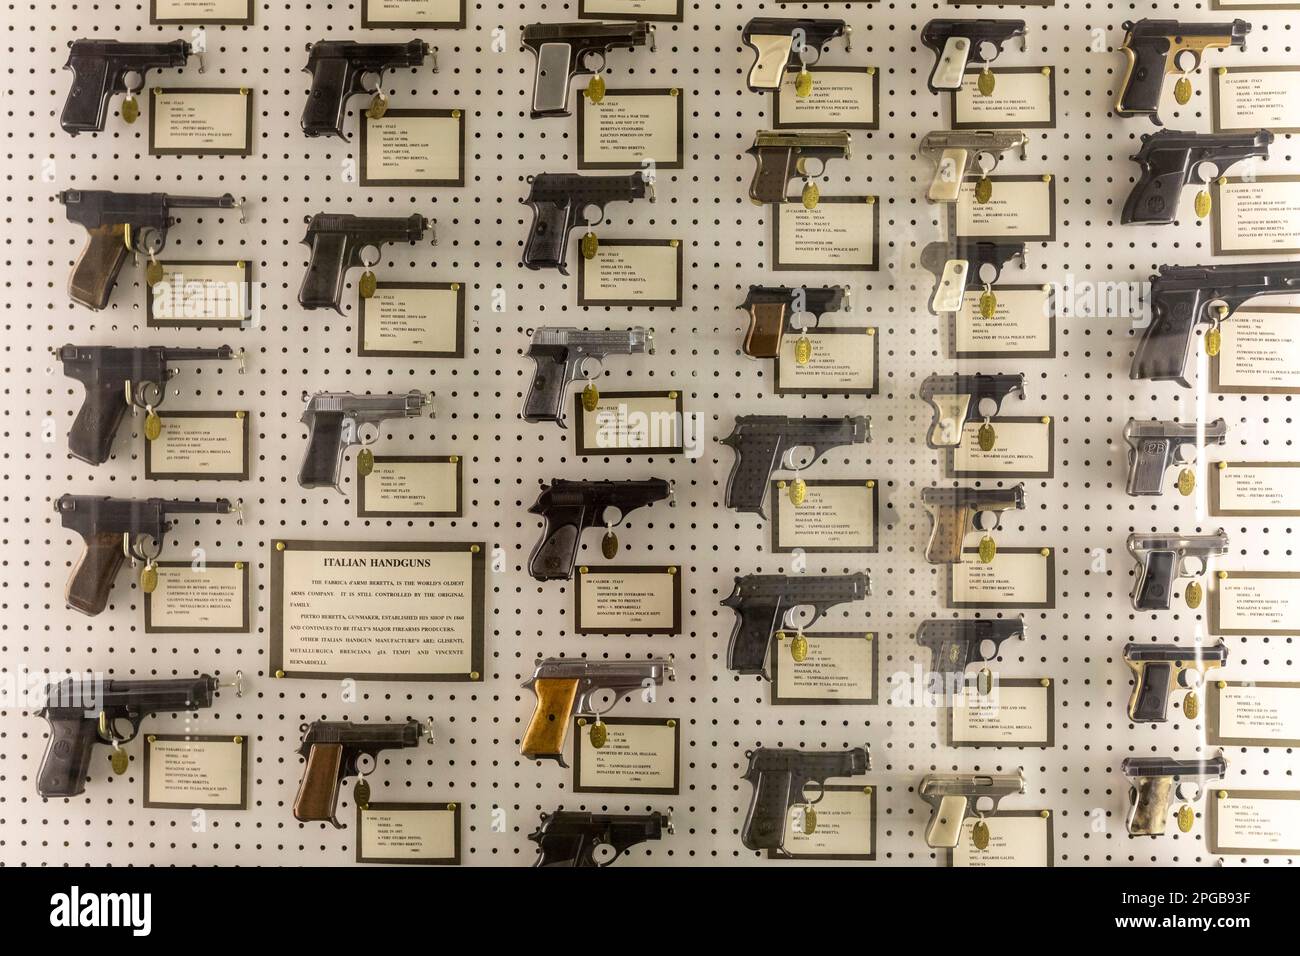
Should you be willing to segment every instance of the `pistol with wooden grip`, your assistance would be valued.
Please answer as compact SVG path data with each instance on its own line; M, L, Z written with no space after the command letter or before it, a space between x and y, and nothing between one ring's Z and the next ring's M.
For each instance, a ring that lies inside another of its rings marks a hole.
M755 59L747 75L747 87L755 93L779 90L794 55L799 58L801 73L818 61L824 46L834 37L844 36L846 52L850 50L852 29L843 19L817 18L755 17L748 21L742 32L742 43L754 51Z
M962 443L965 425L979 417L987 419L998 415L1007 396L1013 393L1024 400L1024 373L1001 373L995 374L975 373L977 374L929 375L922 383L918 391L918 397L932 406L932 417L926 440L929 448L956 447Z
M927 81L930 92L953 91L960 89L968 65L972 58L986 65L996 60L1002 51L1003 44L1012 38L1020 37L1023 50L1027 48L1026 21L1017 19L959 19L937 18L927 22L921 30L921 42L935 53L935 62ZM986 44L992 48L992 56L984 56Z
M1027 136L1020 130L970 130L966 131L938 131L927 133L918 144L918 152L934 164L935 172L927 192L927 199L933 203L956 203L967 177L977 171L985 178L995 171L1003 155L1010 150L1019 148L1022 160L1027 156Z
M1163 534L1159 533L1129 534L1126 547L1136 563L1136 572L1131 597L1134 610L1169 610L1176 578L1190 579L1185 594L1185 600L1190 610L1200 605L1204 593L1198 579L1208 571L1209 559L1227 553L1229 540L1222 528L1211 534L1195 535Z
M118 772L125 770L124 745L135 739L145 716L159 712L191 712L212 706L219 684L215 677L204 674L191 678L153 679L114 679L71 676L46 686L44 706L39 714L50 724L50 738L37 776L37 793L44 798L75 796L84 792L94 745L107 744L124 760ZM237 671L232 685L242 697L242 673Z
M382 89L383 74L388 70L420 67L431 50L426 42L415 39L405 43L360 42L349 40L322 40L308 45L309 56L304 71L312 74L312 83L301 119L302 131L309 137L332 135L347 140L344 126L348 101L356 94L371 93L375 97L373 111L379 119L387 109L387 98ZM374 76L374 88L369 89L364 85L367 76ZM433 70L437 72L436 49Z
M65 345L55 352L66 376L81 382L85 389L85 397L68 435L68 449L72 456L89 464L100 464L108 459L115 436L127 409L145 409L148 416L156 419L155 411L166 398L166 385L178 372L170 363L238 359L240 372L244 372L244 352L225 347L181 349L158 346L140 347L85 346Z
M653 478L644 480L571 480L555 479L543 488L536 502L528 509L529 513L543 516L543 534L529 557L529 573L538 581L566 579L572 578L583 531L592 527L606 527L606 558L612 558L619 545L612 529L621 523L632 510L673 496L672 484L664 479Z
M961 238L950 242L938 241L927 244L922 250L919 259L921 265L935 276L935 281L928 305L930 312L936 315L958 312L963 308L965 293L981 289L988 291L999 281L1005 265L1012 259L1019 258L1024 263L1025 243L996 240L976 240Z
M925 834L926 844L933 848L952 848L957 846L965 820L974 815L980 820L995 816L1004 797L1025 792L1023 770L1012 774L950 773L926 775L918 787L919 795L932 807L931 818Z
M865 746L838 751L821 751L767 748L759 748L746 753L748 764L743 777L754 788L741 832L742 845L751 850L768 850L782 856L789 856L784 847L790 810L798 805L804 807L803 824L805 833L810 835L816 831L815 805L823 798L827 779L862 776L871 769L869 748ZM804 793L810 783L816 783L818 792L814 800Z
M69 42L69 56L64 68L73 72L73 80L60 119L62 129L74 136L81 132L98 132L104 130L109 104L113 96L123 92L131 99L144 88L147 72L152 69L183 68L194 51L188 42L181 40L162 42L121 41L110 39L77 39ZM128 85L128 79L138 78L138 85ZM134 117L128 113L125 117L129 123Z
M654 183L639 171L627 175L596 176L567 173L542 173L528 178L529 194L522 202L532 210L533 219L524 247L522 264L529 269L555 268L562 275L568 275L567 260L570 232L580 224L597 225L604 221L606 204L616 201L632 201L643 198L655 202ZM595 223L587 218L587 208L597 209Z
M1163 494L1167 470L1172 466L1187 466L1195 461L1192 457L1184 457L1184 449L1200 447L1200 443L1222 445L1226 444L1226 421L1221 418L1203 425L1197 422L1184 423L1168 420L1161 421L1129 419L1123 430L1123 436L1128 448L1128 472L1126 491L1129 496L1150 496ZM1179 489L1184 495L1191 494L1191 484L1180 476Z
M525 396L522 417L527 422L552 422L567 428L565 409L569 386L581 376L587 376L588 382L608 354L628 355L649 352L653 354L653 330L638 326L619 330L594 330L549 326L537 328L532 334L526 355L534 362L534 373Z
M431 396L416 389L404 394L376 395L360 395L349 392L319 392L309 396L304 394L305 407L300 421L308 427L308 440L298 479L300 486L306 488L330 487L342 493L340 477L342 463L348 448L354 445L370 445L377 437L378 426L388 419L420 417L431 404Z
M954 564L964 562L963 545L966 535L976 531L983 532L986 538L991 540L991 532L1001 527L1002 512L1011 509L1024 510L1024 483L1007 488L927 487L921 490L921 501L931 521L931 531L925 550L925 559L932 564Z
M152 264L165 245L168 229L175 224L172 210L204 208L240 210L240 223L245 221L240 200L227 193L217 197L176 196L163 193L123 193L105 190L70 190L59 191L57 198L63 206L68 220L86 229L89 239L72 271L68 288L70 299L94 311L105 308L128 253L147 256Z
M759 131L747 153L755 158L755 171L749 187L749 197L754 204L779 204L792 201L787 194L790 182L801 176L806 182L800 199L807 209L817 207L821 194L815 182L824 172L830 159L850 159L852 139L848 131L807 132Z
M1254 158L1268 159L1273 134L1266 129L1246 132L1205 133L1161 130L1153 134L1143 134L1141 147L1130 159L1140 166L1141 174L1126 200L1121 216L1121 223L1172 224L1175 220L1183 188L1191 183L1205 185L1203 167L1207 164L1213 165L1215 177L1225 175L1232 166L1241 161ZM1196 213L1199 219L1209 214L1209 202ZM1209 193L1204 193L1202 199L1209 200Z
M521 754L534 760L553 759L564 767L563 751L570 722L574 717L594 719L597 723L626 695L641 691L651 704L654 700L654 688L674 679L675 671L669 659L653 659L642 661L599 661L580 659L548 658L538 662L531 677L520 686L535 693L536 706L521 743ZM598 708L598 702L608 696L608 705L603 710Z
M805 447L813 450L813 462L819 460L832 449L846 445L864 443L870 440L870 418L866 416L847 416L840 418L795 418L777 415L743 415L736 417L732 433L719 441L733 449L735 455L725 491L725 504L729 508L766 517L763 510L771 476L776 469L794 467L788 456L797 449Z
M148 592L156 582L156 561L162 550L166 532L172 528L174 516L184 514L236 514L240 524L243 518L238 506L223 498L209 501L152 498L148 499L129 499L65 494L54 502L54 510L60 515L63 527L75 531L83 540L85 547L69 578L65 594L66 603L70 608L91 616L101 613L105 608L116 577L125 559L142 562L141 587ZM145 539L153 542L152 551L146 551Z
M1245 48L1245 39L1252 29L1248 22L1238 19L1228 22L1191 22L1155 19L1123 22L1125 35L1121 49L1126 59L1125 73L1119 88L1115 111L1120 116L1148 115L1156 125L1163 125L1157 113L1166 75L1182 75L1199 69L1205 49ZM1192 60L1191 69L1185 67L1184 54Z
M753 358L779 358L784 334L791 319L797 315L808 314L813 316L813 327L819 326L822 315L828 312L849 311L850 291L848 287L835 286L820 288L798 287L779 287L751 285L744 301L739 307L748 312L749 322L743 341L743 352Z
M1221 640L1213 645L1141 644L1130 641L1123 650L1123 659L1135 675L1135 683L1128 705L1128 717L1136 723L1158 723L1166 721L1170 696L1175 687L1193 692L1204 683L1208 670L1224 665L1228 656L1227 646ZM1194 684L1188 677L1191 671L1198 675ZM1187 713L1189 720L1195 716Z
M343 315L342 299L347 273L350 268L373 265L363 259L362 254L368 247L380 251L384 244L404 241L413 244L421 240L430 226L430 221L418 214L402 217L359 217L352 214L336 214L318 213L309 218L307 231L302 243L311 247L308 265L298 296L299 304L306 309L332 308Z
M727 666L740 674L768 677L767 667L768 651L774 636L781 629L791 626L792 612L801 607L811 607L811 617L796 629L809 629L828 611L841 603L863 600L871 594L871 579L867 572L841 575L813 575L753 574L735 577L733 592L720 603L736 612L736 618L728 645Z
M362 769L361 762L364 756L377 764L380 753L386 750L417 747L423 737L430 744L434 743L432 720L420 721L408 718L405 722L365 723L335 722L319 720L301 726L302 739L298 752L305 760L304 770L293 806L293 817L302 822L328 822L338 829L346 828L337 819L337 806L340 784L348 776L358 777L353 797L359 809L366 810L369 798L369 787L364 778L370 771Z
M528 838L538 845L538 855L533 867L597 868L610 866L632 847L674 832L671 813L665 814L656 811L646 814L611 814L558 810L550 814L542 813L538 827ZM602 862L595 858L601 846L609 847L613 854Z
M1221 751L1212 758L1187 760L1164 757L1130 757L1123 760L1121 769L1129 781L1129 810L1126 820L1128 833L1132 836L1160 836L1166 831L1171 797L1184 802L1177 815L1180 832L1190 832L1195 820L1194 804L1204 796L1209 781L1222 779L1226 776L1227 762Z
M1024 639L1024 622L1019 619L980 619L946 620L931 619L920 622L914 635L917 645L930 650L930 672L942 678L945 693L958 691L965 683L967 669L972 663L993 661L999 656L1001 645L1010 638Z
M535 61L534 89L530 118L567 116L571 113L569 102L571 81L575 76L597 74L604 69L606 55L616 47L626 47L630 50L647 45L651 52L655 52L655 27L650 22L639 21L626 23L582 22L538 23L526 25L521 30L521 44L534 55ZM592 94L593 103L599 101L600 96Z

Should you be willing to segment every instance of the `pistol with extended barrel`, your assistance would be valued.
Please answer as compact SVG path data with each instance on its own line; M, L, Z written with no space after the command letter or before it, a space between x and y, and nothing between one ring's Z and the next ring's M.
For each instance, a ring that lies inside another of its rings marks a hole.
M1173 465L1182 466L1177 487L1184 497L1194 491L1194 474L1189 467L1195 459L1182 455L1186 448L1199 447L1199 443L1224 445L1226 441L1226 421L1221 418L1202 426L1196 422L1161 421L1129 419L1123 430L1123 437L1128 446L1128 475L1126 489L1129 496L1163 495L1166 471Z
M828 312L849 311L850 291L848 287L835 286L819 288L793 287L775 287L751 285L744 301L739 307L749 313L749 322L742 345L745 354L755 358L778 358L787 324L796 315L809 314L813 316L813 327L819 326L822 315Z
M667 480L654 478L645 480L554 480L543 488L536 502L528 509L530 513L543 516L543 534L529 557L529 572L536 580L571 579L584 529L599 526L607 528L602 550L608 560L617 553L618 540L612 529L621 524L629 513L638 508L672 496L672 486ZM608 514L612 510L618 517Z
M1025 250L1025 243L996 240L975 240L962 238L949 242L939 241L927 244L921 251L920 264L935 276L935 282L928 306L932 314L956 313L962 309L966 292L983 289L987 294L1000 279L1004 267L1012 258L1020 258L1023 266Z
M595 727L601 726L601 719L627 694L640 691L653 695L653 688L674 679L674 668L669 660L657 659L642 661L602 661L579 659L548 658L537 662L532 677L522 683L522 687L533 691L536 697L536 706L521 743L521 754L534 760L553 759L564 767L563 751L570 721L573 717L595 719ZM596 702L607 691L612 697L604 711L597 708Z
M1209 670L1223 665L1227 661L1228 651L1226 645L1221 640L1213 645L1141 644L1130 642L1124 647L1123 658L1136 677L1127 712L1130 720L1139 723L1166 722L1170 695L1175 686L1187 690L1188 694L1184 701L1184 714L1189 719L1194 719L1199 708L1195 696L1197 687L1202 685ZM1189 672L1195 672L1199 678L1194 686L1189 680Z
M981 416L987 420L1001 413L1002 405L1007 396L1013 393L1024 400L1024 373L1005 373L995 374L975 373L977 374L930 375L922 382L917 396L931 405L933 415L926 439L929 448L956 447L961 444L965 425ZM991 408L983 407L986 401L992 404Z
M57 198L64 207L68 221L81 225L89 235L89 240L78 259L70 278L68 290L72 301L94 310L104 309L128 253L147 255L152 269L159 269L156 256L165 246L168 229L176 223L171 211L178 209L209 208L240 210L240 223L244 222L241 202L228 193L218 197L175 196L164 193L122 193L105 190L70 190L58 192ZM158 280L150 278L151 285Z
M967 66L973 57L986 68L1001 54L1003 43L1017 36L1021 39L1022 49L1027 49L1026 24L1022 19L968 19L964 20L937 18L927 22L921 30L921 39L924 45L935 53L935 62L927 82L930 92L955 91L961 87ZM992 55L985 57L985 44L992 47Z
M1230 47L1245 48L1245 38L1252 26L1239 18L1229 22L1187 22L1174 20L1142 19L1122 23L1125 34L1122 51L1126 59L1125 75L1120 85L1115 110L1119 116L1148 115L1156 125L1163 125L1157 113L1166 74L1179 75L1186 86L1176 92L1179 105L1185 104L1191 97L1190 81L1186 80L1186 73L1199 70L1204 51L1209 48L1224 49ZM1184 53L1192 59L1191 70L1185 68Z
M851 155L851 135L846 131L806 132L761 131L755 134L754 142L746 152L755 157L756 165L749 189L750 200L756 204L788 202L787 192L789 183L797 177L803 177L805 183L800 200L807 209L816 208L820 199L820 191L815 181L825 170L827 162L832 159L848 159Z
M748 89L755 92L778 91L790 65L792 54L799 57L801 74L807 75L807 66L815 64L819 59L823 48L832 38L844 36L846 51L851 50L851 28L842 19L816 18L756 17L748 21L742 32L742 42L756 54L747 76Z
M914 635L917 645L930 650L930 672L941 677L944 694L957 692L965 684L967 668L973 663L994 661L999 655L1002 643L1011 638L1023 639L1025 630L1023 621L1019 619L980 619L946 620L931 619L920 622Z
M569 97L571 81L576 75L595 75L598 92L590 97L596 103L603 96L604 84L598 73L604 68L606 54L616 47L626 47L630 50L648 45L651 52L655 52L655 27L646 21L624 23L582 22L536 23L522 27L522 45L534 55L536 63L531 118L570 115ZM588 57L597 60L595 65L588 64Z
M990 563L997 552L990 532L1000 528L1002 513L1011 508L1024 510L1024 483L1007 488L930 487L922 488L921 501L931 521L931 531L925 550L926 561L936 564L951 564L964 562L963 545L966 535L976 531L984 533L978 550L981 563ZM984 515L992 515L992 520L985 519Z
M54 502L54 509L61 517L63 527L73 530L82 537L85 547L69 578L65 594L66 603L71 608L87 615L97 615L105 609L112 586L124 560L129 557L134 565L138 561L144 564L140 579L141 591L151 592L157 584L156 560L162 551L165 533L171 529L173 516L184 514L235 514L242 524L242 514L238 506L223 498L212 501L187 501L176 499L129 499L64 494ZM144 550L144 538L152 539L155 546L150 554Z
M308 441L298 480L303 488L331 487L342 493L340 478L341 466L347 450L351 446L372 444L378 437L378 425L387 419L419 417L431 404L431 397L416 389L404 394L360 395L349 392L320 392L303 396L305 407L300 421L308 427ZM358 469L363 478L373 469L373 455L364 447L358 458Z
M978 170L981 175L981 183L988 183L987 191L977 183L975 199L982 204L991 199L991 182L987 178L997 167L1004 153L1019 148L1022 160L1027 158L1027 137L1022 131L1008 130L973 130L969 131L938 131L927 133L918 144L919 153L934 163L935 172L927 193L929 202L956 203L967 176Z
M1130 836L1159 836L1165 832L1171 795L1184 803L1176 815L1180 832L1190 832L1195 820L1194 804L1203 798L1208 781L1225 778L1227 762L1221 751L1212 758L1187 760L1162 757L1130 757L1123 760L1121 768L1130 783L1129 796L1130 807L1126 822Z
M304 770L292 809L294 817L301 822L328 822L337 829L346 828L337 819L337 804L340 785L346 777L358 777L354 790L354 802L360 811L368 808L370 788L364 777L375 768L363 770L361 761L364 756L377 764L379 754L385 750L417 747L423 737L430 744L434 743L432 718L423 722L409 718L403 722L352 723L318 720L300 727L302 738L298 752L305 760Z
M803 807L803 830L810 836L816 829L815 805L823 798L827 779L862 776L871 769L869 748L862 746L839 751L816 751L789 749L759 748L746 753L748 765L743 777L754 788L741 833L742 844L750 850L766 850L781 856L789 856L784 846L790 811L797 806ZM817 798L811 800L804 791L811 782L818 786Z
M563 275L568 275L567 258L570 232L579 225L586 224L589 228L587 242L593 255L598 245L589 227L604 222L605 208L608 203L646 198L655 201L653 184L640 171L627 175L591 176L567 173L545 173L529 177L529 195L523 201L533 212L533 220L524 248L522 264L529 269L555 268ZM589 207L597 210L595 224L585 217Z
M352 214L335 214L319 213L310 217L306 234L301 242L311 247L308 267L297 299L304 309L332 308L343 315L342 297L349 268L374 265L363 260L362 253L370 247L380 251L384 244L405 241L413 245L422 239L431 222L417 213L404 217L359 217ZM373 294L373 273L367 273L370 278Z
M794 626L789 621L798 607L811 607L811 618L796 627L800 631L810 628L830 609L842 603L863 600L872 593L869 573L859 572L844 575L809 575L755 574L736 576L733 591L720 604L735 611L736 618L728 645L727 667L741 674L768 677L766 664L772 639L781 629Z
M558 810L552 813L542 813L538 827L528 838L539 846L535 867L595 868L610 866L633 846L673 833L672 816L655 811L647 814L600 814L583 811L568 811ZM596 855L601 846L609 847L613 854L606 860L598 861Z
M594 389L591 377L595 370L585 367L589 361L598 366L608 354L653 353L653 331L638 326L620 330L587 330L570 327L538 327L532 334L526 356L534 361L534 373L525 397L522 418L529 422L553 422L565 428L565 407L569 386L584 374L590 387Z
M135 95L144 88L147 72L152 69L183 68L194 51L188 42L181 40L161 42L122 41L110 39L77 39L69 42L69 56L64 68L73 72L73 79L60 120L63 129L74 136L81 132L98 132L104 129L109 103L115 94L124 93L128 96L122 108L123 119L130 123L139 116ZM127 84L132 79L138 79L138 85Z
M1004 797L1025 792L1025 782L1022 769L1013 774L956 773L931 774L923 778L918 789L919 794L932 808L931 818L925 834L926 844L933 848L952 848L957 846L965 820L973 816L977 818L976 829L983 827L983 834L972 832L977 847L982 843L987 846L987 825L984 818L995 816Z
M735 455L725 494L725 504L729 508L766 517L763 510L771 476L776 468L791 469L795 467L787 458L794 450L804 447L813 448L813 463L836 447L867 442L870 438L870 418L866 416L848 416L840 418L795 418L777 415L744 415L736 417L732 432L720 442L732 448Z
M1193 183L1205 185L1202 168L1205 163L1213 164L1216 176L1224 176L1235 163L1252 158L1267 158L1274 135L1266 129L1251 132L1204 133L1161 130L1153 134L1143 134L1141 147L1130 159L1141 166L1141 175L1125 202L1121 217L1121 223L1174 223L1183 187ZM1210 213L1209 192L1198 194L1197 217L1203 219Z
M1209 558L1227 553L1229 537L1220 529L1210 535L1187 535L1150 533L1129 535L1126 546L1136 563L1136 574L1131 599L1135 610L1166 610L1170 608L1175 578L1190 579L1183 596L1190 610L1199 607L1203 597L1203 589L1198 579L1208 570Z
M405 43L359 42L351 40L322 40L308 45L309 56L304 71L312 74L312 83L301 121L303 132L310 137L332 135L348 140L344 130L347 102L358 93L372 93L373 99L368 111L372 118L381 119L387 108L387 96L382 88L383 73L392 69L421 67L431 48L422 40L415 39ZM367 89L363 83L370 75L376 79L374 89ZM433 69L437 72L436 49Z

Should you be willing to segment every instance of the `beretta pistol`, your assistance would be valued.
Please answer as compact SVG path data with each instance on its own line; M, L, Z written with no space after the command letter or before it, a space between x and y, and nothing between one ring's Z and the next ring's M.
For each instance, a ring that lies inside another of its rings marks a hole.
M1146 115L1157 125L1163 125L1157 113L1166 75L1181 76L1174 94L1180 106L1190 101L1192 91L1188 73L1199 70L1204 52L1208 48L1225 49L1232 46L1244 50L1246 36L1251 30L1251 24L1239 19L1228 22L1190 22L1156 19L1123 22L1125 35L1121 49L1126 59L1125 74L1119 88L1115 111L1120 116Z
M337 806L340 784L348 776L358 777L353 792L354 802L359 810L368 810L370 787L365 778L375 767L365 768L362 764L363 758L376 765L380 753L386 750L418 747L422 737L430 744L434 743L432 718L422 722L409 718L403 722L350 723L319 720L301 726L302 739L298 752L305 760L303 773L293 805L293 816L301 822L328 822L337 829L346 828L337 820Z
M784 845L790 812L794 807L803 807L803 831L810 835L816 831L817 823L815 805L823 799L827 779L862 776L871 769L869 748L865 746L838 751L799 750L760 747L746 753L748 765L743 777L754 788L741 832L742 843L747 849L759 851L765 850L777 856L790 856ZM818 790L816 797L811 799L805 792L810 783L816 783Z
M1136 723L1160 723L1166 721L1170 694L1176 687L1187 690L1183 705L1184 717L1195 719L1200 709L1196 691L1204 682L1209 670L1223 665L1227 661L1228 651L1226 645L1221 641L1211 645L1148 644L1129 642L1123 650L1123 659L1134 673L1135 681L1128 705L1128 717ZM1190 674L1196 674L1194 682Z

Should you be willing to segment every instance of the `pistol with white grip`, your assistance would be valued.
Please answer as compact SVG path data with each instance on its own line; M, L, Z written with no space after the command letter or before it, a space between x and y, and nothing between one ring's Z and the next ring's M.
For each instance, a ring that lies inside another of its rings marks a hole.
M1208 670L1224 665L1228 656L1227 646L1221 640L1213 645L1141 644L1130 642L1123 649L1123 659L1135 675L1135 683L1128 705L1128 717L1136 723L1158 723L1166 721L1170 694L1176 687L1192 691L1204 683ZM1189 679L1189 672L1195 672L1199 677L1194 685Z
M1012 259L1019 258L1024 265L1025 243L996 240L976 240L961 238L950 242L938 241L927 244L922 250L919 259L921 265L935 276L935 283L928 304L929 311L936 315L955 313L962 310L966 291L989 290L999 281L1005 265Z
M993 374L977 373L972 375L965 374L928 376L920 385L918 396L931 405L933 414L926 441L929 448L956 447L961 444L965 425L980 416L990 418L998 415L1006 397L1013 393L1024 400L1024 373L1007 373ZM994 406L986 412L983 404L986 400Z
M997 59L1005 42L1019 36L1023 50L1027 48L1025 20L1015 19L970 19L964 20L937 18L927 22L921 30L921 42L935 53L935 62L927 82L930 93L960 90L966 69L972 58L986 65ZM992 48L992 55L985 56L986 45Z
M1197 579L1208 571L1209 558L1226 554L1228 547L1228 537L1222 528L1211 534L1186 536L1160 533L1130 534L1126 546L1136 563L1136 575L1131 597L1133 606L1137 611L1170 609L1174 583L1177 578L1191 579L1189 591L1195 590L1195 600L1188 600L1189 607L1194 608L1200 604L1200 586Z
M1130 418L1123 429L1123 436L1128 446L1128 476L1126 490L1129 496L1163 495L1166 471L1172 466L1187 466L1196 460L1191 457L1184 457L1184 449L1205 444L1225 445L1226 441L1226 421L1221 418L1202 426L1196 422L1184 423L1173 421L1141 421Z
M1158 836L1164 833L1167 825L1171 796L1185 803L1178 816L1179 830L1189 832L1196 817L1192 805L1203 797L1209 781L1226 777L1227 762L1221 751L1211 758L1187 760L1162 757L1130 757L1123 760L1121 770L1129 780L1129 810L1126 822L1130 836Z
M927 845L933 848L951 848L957 846L965 820L972 816L982 819L996 815L1002 799L1011 794L1023 794L1026 788L1022 770L1012 774L952 773L926 775L919 787L919 795L933 808L925 836Z
M977 171L986 176L995 171L1004 153L1019 148L1022 160L1027 158L1027 136L1020 130L971 130L967 131L935 131L926 134L919 143L918 152L934 164L935 172L927 193L927 199L933 203L956 203L967 176Z
M815 18L754 17L748 22L742 32L742 42L755 53L755 59L748 73L747 86L753 92L777 91L791 63L791 57L796 55L804 68L817 62L826 43L835 37L844 36L846 51L851 49L851 28L842 19Z

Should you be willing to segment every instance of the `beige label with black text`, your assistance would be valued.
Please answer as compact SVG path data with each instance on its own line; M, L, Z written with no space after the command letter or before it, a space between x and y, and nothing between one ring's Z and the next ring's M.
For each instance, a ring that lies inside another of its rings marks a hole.
M1300 790L1293 795L1263 795L1240 791L1236 792L1229 791L1221 799L1216 792L1211 792L1209 799L1213 800L1216 839L1210 848L1212 852L1244 851L1267 852L1286 855L1300 853Z
M461 118L450 116L415 116L390 113L381 119L363 118L366 125L366 178L373 181L396 180L454 181L461 179Z
M980 449L978 436L984 421L980 420L968 422L964 425L961 444L953 450L953 471L957 473L1048 473L1052 464L1051 431L1050 422L1035 421L1001 421L994 419L989 422L996 432L993 449L986 451Z
M363 301L362 349L366 351L421 352L455 352L457 345L459 291L449 288L404 288L379 285L373 296Z
M1257 577L1229 573L1227 577L1216 579L1213 583L1212 594L1217 612L1217 632L1267 633L1272 632L1300 632L1300 576Z
M1050 123L1053 119L1052 82L1050 74L1046 69L1032 72L1004 72L994 69L995 84L993 92L988 96L978 93L978 72L966 73L956 94L954 116L954 123L963 126L976 125L1001 127L1032 126Z
M600 15L621 18L637 16L652 16L667 17L677 15L679 0L584 0L582 7L585 16Z
M176 416L165 413L160 414L161 430L158 438L149 444L150 473L164 475L184 475L200 478L210 475L236 475L245 472L245 418L229 414L206 416Z
M159 20L173 20L188 23L198 23L221 20L244 20L249 18L251 0L156 0L154 17Z
M872 807L873 793L866 787L847 789L828 789L820 801L814 805L815 826L811 835L805 832L806 805L799 804L789 809L782 847L795 857L836 856L869 856L875 851L872 842Z
M239 805L243 799L244 747L233 740L182 740L157 738L147 740L149 768L148 791L145 796L146 802L201 807L207 805Z
M1216 386L1219 391L1231 391L1237 389L1274 389L1300 392L1300 312L1292 311L1269 312L1241 310L1219 326L1222 338Z
M825 636L809 633L802 634L807 644L807 653L802 661L794 661L791 652L794 633L786 633L776 642L775 653L781 655L775 666L775 696L777 700L819 701L832 702L843 700L859 701L872 699L874 692L873 682L875 646L874 638L868 634Z
M418 861L434 859L453 859L456 851L456 812L451 809L414 808L410 809L383 808L377 809L372 808L360 811L360 856L366 860Z
M989 829L989 845L982 850L975 846L971 833L978 818L972 817L964 821L957 845L951 850L953 867L1043 867L1052 864L1049 855L1051 822L1049 816L1036 815L997 815L983 818Z
M1020 606L1043 604L1049 598L1048 557L1038 552L1011 552L1000 550L991 563L981 563L971 554L964 554L965 561L952 566L952 603L957 604L971 603L1004 606Z
M779 98L777 112L780 118L779 127L793 127L834 124L850 127L874 126L877 122L877 106L874 95L875 76L867 71L826 69L812 69L813 84L810 93L804 97L797 96L796 90L797 72L787 71L777 94Z
M577 787L584 789L642 790L675 788L677 730L666 721L661 723L605 723L606 738L601 748L593 747L589 725L579 728L576 738L579 749Z
M806 485L805 499L798 507L787 499L782 500L777 509L776 542L780 550L800 548L815 549L840 548L846 550L863 550L875 547L874 490L866 482L842 485L809 481ZM773 494L784 494L784 489L775 489Z
M1042 684L1010 685L995 683L990 692L982 695L977 688L966 687L952 699L952 746L988 745L997 746L1042 745L1052 737L1049 687Z
M1218 722L1216 729L1218 738L1224 742L1251 741L1254 745L1263 746L1270 744L1293 747L1300 741L1300 683L1281 686L1264 686L1246 683L1238 683L1216 687Z
M1247 252L1286 252L1300 249L1300 180L1272 180L1261 178L1251 182L1231 181L1221 184L1217 190L1218 214L1215 221L1218 232L1218 245L1222 253Z
M150 630L197 629L225 630L240 629L244 626L247 601L245 590L245 569L208 565L197 568L189 564L157 565L157 587L148 597L150 613Z
M777 205L775 214L780 218L780 241L777 251L777 263L783 266L803 266L814 269L819 266L848 266L871 267L875 265L875 205L864 201L840 202L823 201L811 210L796 201Z
M1210 515L1227 515L1238 513L1254 515L1281 514L1300 512L1300 463L1275 462L1271 463L1221 462L1215 465L1217 494L1210 503Z
M682 445L681 423L678 411L678 400L666 394L646 394L629 396L601 397L592 411L582 410L583 451L601 452L625 449L676 448Z
M961 354L1000 353L1047 353L1052 348L1051 293L1047 288L1009 289L995 287L996 306L992 318L983 318L979 306L982 290L966 291L962 310L956 313L954 343L954 352Z
M458 464L450 461L396 461L377 458L370 474L361 479L364 483L365 512L396 513L456 513L458 503Z
M675 625L675 575L667 572L610 571L596 570L583 573L577 610L577 627L586 630L607 630L613 632L670 629Z
M190 321L239 323L248 317L249 292L246 268L238 263L169 263L162 260L163 278L151 287L150 319L157 322L182 323Z
M601 243L594 258L584 264L582 293L585 302L593 304L608 300L618 302L633 301L674 302L679 298L678 279L679 248L668 244L634 245L620 245L616 243Z
M676 164L682 147L678 141L679 113L683 106L681 95L672 93L633 93L611 90L596 104L585 98L582 103L583 143L582 162L594 165L625 164Z
M180 150L242 152L248 149L250 93L238 91L172 91L157 89L152 97L152 148L161 151Z
M1052 195L1049 181L1039 178L1024 180L994 179L991 199L982 204L975 201L976 179L969 176L960 190L956 207L955 232L959 237L994 237L1010 239L1051 235L1053 227Z
M788 332L783 336L778 369L779 388L781 392L794 391L824 392L873 390L877 383L875 363L876 341L875 330L855 332L810 329L800 333ZM796 350L801 337L806 337L811 347L807 363L801 366L796 360Z
M1229 68L1214 72L1212 79L1217 85L1218 109L1215 119L1218 131L1292 130L1300 128L1300 70L1267 68Z

